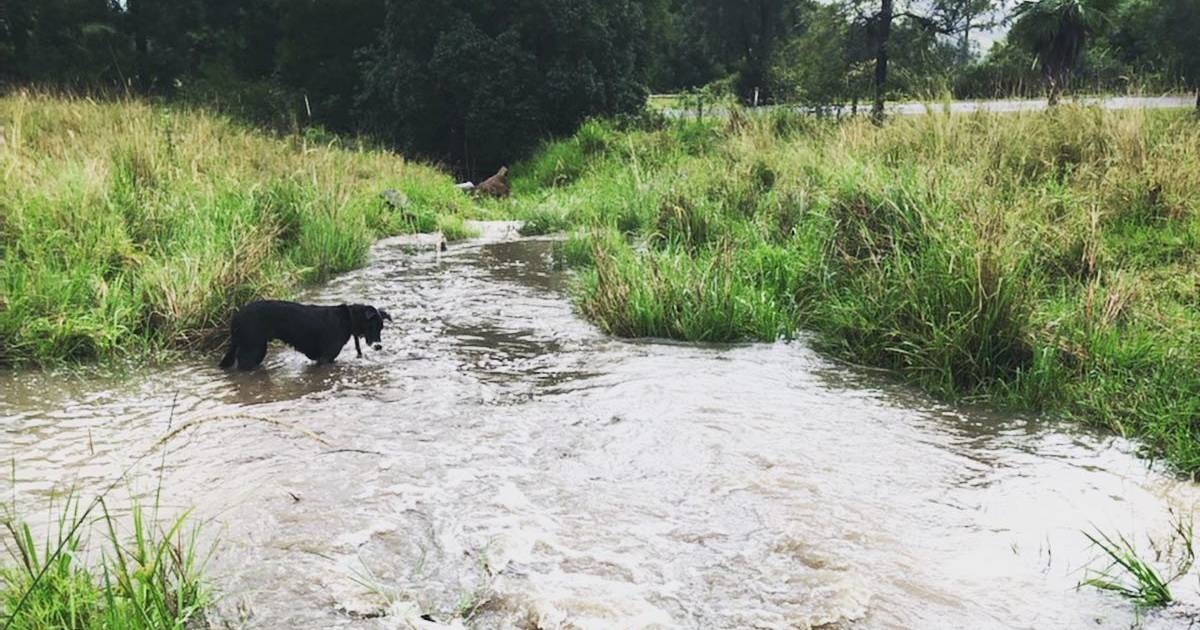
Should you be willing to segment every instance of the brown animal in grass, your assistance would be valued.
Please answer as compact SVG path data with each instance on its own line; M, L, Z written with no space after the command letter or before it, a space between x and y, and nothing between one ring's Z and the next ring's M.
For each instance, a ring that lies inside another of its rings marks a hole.
M501 167L497 173L474 188L475 194L500 198L508 198L510 191L510 187L507 178L507 167Z

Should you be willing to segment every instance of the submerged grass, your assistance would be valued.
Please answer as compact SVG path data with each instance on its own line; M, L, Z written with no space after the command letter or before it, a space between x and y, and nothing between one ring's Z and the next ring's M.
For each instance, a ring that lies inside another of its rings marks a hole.
M632 129L593 121L575 138L555 142L513 172L520 213L554 229L580 227L567 246L581 270L577 298L582 311L606 331L625 336L658 336L689 340L771 340L810 330L821 348L858 363L890 368L940 396L1064 414L1141 439L1150 454L1164 455L1182 472L1200 471L1200 250L1200 121L1184 111L1119 111L1067 106L1043 113L900 116L877 128L863 120L825 121L786 112L753 118L734 111L727 120L661 122Z
M1097 530L1093 533L1084 532L1084 536L1104 555L1106 566L1100 569L1090 569L1081 586L1088 586L1115 593L1128 599L1140 608L1148 608L1165 606L1175 601L1169 585L1187 574L1195 560L1193 523L1173 511L1171 515L1171 531L1164 545L1151 542L1159 562L1174 562L1173 572L1166 577L1155 568L1155 563L1144 557L1124 535L1107 533Z
M127 523L110 512L102 501L99 522L102 544L91 546L90 528L77 526L87 517L75 495L68 495L40 544L33 528L13 514L6 514L1 523L9 558L0 562L0 617L6 629L18 630L56 628L66 630L119 629L142 630L182 629L202 626L205 612L213 597L201 578L206 556L199 552L196 529L186 527L186 514L162 527L135 504Z
M305 136L277 137L259 133L204 111L156 106L139 100L107 101L22 94L0 97L0 363L41 363L156 351L207 341L236 305L258 296L286 296L300 286L361 265L373 240L386 234L442 230L450 240L471 235L462 218L473 209L446 174L388 153L341 141L315 143ZM379 194L388 187L401 191L408 201L403 207L389 206Z
M1114 537L1102 532L1084 534L1092 544L1103 551L1110 563L1106 568L1093 572L1082 584L1116 593L1128 599L1141 607L1152 607L1168 605L1174 599L1169 588L1169 580L1163 578L1153 566L1139 555L1134 547L1124 536L1118 535Z

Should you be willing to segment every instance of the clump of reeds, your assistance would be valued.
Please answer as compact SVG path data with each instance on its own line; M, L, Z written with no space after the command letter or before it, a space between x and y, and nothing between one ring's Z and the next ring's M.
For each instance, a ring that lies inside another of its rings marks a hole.
M1105 566L1099 569L1089 568L1087 576L1081 584L1118 594L1128 599L1141 608L1147 608L1164 606L1175 601L1169 586L1189 572L1195 560L1193 523L1174 511L1171 514L1171 530L1165 543L1151 544L1157 554L1156 562L1150 560L1143 554L1122 534L1109 534L1097 529L1094 533L1084 532L1086 538L1104 554ZM1164 574L1154 567L1164 563L1173 564L1170 574Z
M0 562L0 621L11 630L58 628L66 630L95 630L116 628L153 630L195 628L212 602L212 594L202 579L206 555L200 552L196 528L188 528L186 514L162 524L136 504L127 520L112 513L101 499L98 518L93 519L74 494L67 495L45 535L39 537L28 523L12 513L5 514L0 528L9 557Z

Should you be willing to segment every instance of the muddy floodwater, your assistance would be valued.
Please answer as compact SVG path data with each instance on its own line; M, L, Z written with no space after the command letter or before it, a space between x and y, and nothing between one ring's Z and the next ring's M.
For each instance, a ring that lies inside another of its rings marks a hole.
M304 296L316 302L374 301L395 315L382 349L357 360L350 345L333 367L315 367L297 353L273 347L263 369L249 374L221 372L215 354L169 366L106 376L31 372L0 374L0 451L6 482L0 492L39 518L51 490L76 484L87 498L137 460L129 479L113 492L114 503L152 495L161 475L164 501L206 522L205 538L218 544L208 571L222 594L216 613L222 628L400 628L445 625L484 628L1126 628L1139 621L1132 607L1115 596L1076 586L1097 554L1080 532L1094 528L1127 534L1141 547L1167 532L1171 508L1190 516L1200 495L1194 485L1160 473L1135 456L1133 444L1066 424L941 405L881 375L837 364L800 342L714 346L609 339L574 313L549 240L519 240L510 226L488 224L483 237L442 253L385 241L374 248L372 263ZM1188 628L1199 582L1193 573L1173 586L1185 605L1140 619L1147 627ZM152 449L171 430L165 454Z

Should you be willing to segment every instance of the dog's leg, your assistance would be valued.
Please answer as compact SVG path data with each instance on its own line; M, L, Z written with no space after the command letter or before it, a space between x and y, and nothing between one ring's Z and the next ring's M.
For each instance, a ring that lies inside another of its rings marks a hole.
M229 342L229 348L227 352L224 356L219 365L220 368L227 369L233 366L234 364L237 351L237 343L231 338Z
M359 358L362 358L363 355L360 347L358 334L353 336L358 359Z
M267 343L264 341L259 348L254 348L240 347L238 355L238 369L245 371L252 370L260 365L265 357L267 349Z

